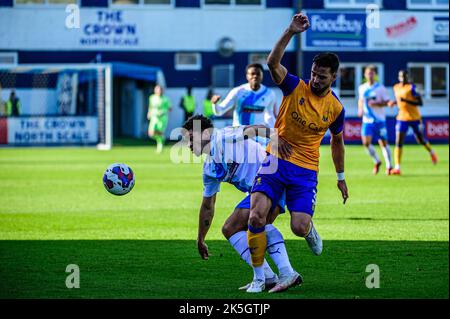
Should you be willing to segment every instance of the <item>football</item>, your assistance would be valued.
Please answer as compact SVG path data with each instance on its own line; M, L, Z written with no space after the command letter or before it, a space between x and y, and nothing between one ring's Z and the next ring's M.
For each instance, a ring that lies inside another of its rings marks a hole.
M135 178L132 169L125 164L121 163L114 163L108 167L104 173L103 178L103 183L106 190L110 193L116 195L124 195L130 192L134 186L135 182Z

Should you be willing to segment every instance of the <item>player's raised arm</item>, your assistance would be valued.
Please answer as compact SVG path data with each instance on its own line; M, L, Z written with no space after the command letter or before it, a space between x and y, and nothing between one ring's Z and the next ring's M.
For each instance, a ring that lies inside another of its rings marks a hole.
M236 98L238 90L234 87L228 94L224 100L219 103L220 97L219 95L214 95L211 100L212 104L212 108L214 115L219 116L223 115L224 114L235 106L236 102Z
M288 28L284 32L272 50L267 60L268 67L269 67L271 76L273 80L276 84L280 84L283 80L287 73L287 69L281 64L281 60L284 54L286 48L291 39L295 34L300 33L305 31L309 28L310 24L307 16L301 13L294 15Z
M205 242L205 238L208 231L212 222L214 215L215 202L216 198L216 194L212 195L214 196L208 197L203 197L203 198L199 214L199 221L198 232L197 245L199 253L203 259L208 259L209 255L208 248Z
M415 95L415 100L409 100L404 98L400 98L401 101L404 102L405 102L414 106L423 106L423 101L421 95L417 95L416 97Z

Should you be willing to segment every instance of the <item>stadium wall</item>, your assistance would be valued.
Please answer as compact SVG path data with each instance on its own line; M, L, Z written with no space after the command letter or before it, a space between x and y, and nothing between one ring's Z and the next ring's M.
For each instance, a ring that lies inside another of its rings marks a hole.
M216 8L204 5L202 0L176 0L167 8L144 6L111 6L107 0L80 0L81 25L79 29L69 29L64 24L67 15L63 7L55 7L48 5L44 8L20 6L16 8L11 0L0 0L0 29L16 31L0 33L0 51L17 53L19 63L86 63L122 61L161 67L165 75L167 86L166 92L173 104L174 110L170 117L168 132L182 123L182 111L178 105L187 85L192 85L197 102L197 113L202 111L201 103L212 81L211 68L217 65L233 65L233 85L238 85L245 82L244 70L253 53L268 53L293 14L296 1L282 0L264 0L262 6L247 8L237 6ZM418 46L410 43L403 48L382 49L371 46L373 30L364 30L364 41L354 48L331 48L340 55L342 63L380 63L383 67L383 76L380 80L387 86L393 98L392 86L396 81L398 68L407 67L409 63L448 63L448 12L443 10L408 10L407 1L386 1L381 2L383 11L393 16L417 16L419 23L416 28L424 29L421 34L429 38L426 43ZM302 0L303 8L309 13L318 14L327 19L338 19L339 15L351 13L362 22L365 18L365 11L361 9L328 9L323 0ZM421 111L425 117L441 116L448 119L448 73L446 97L427 99ZM303 51L301 65L303 78L309 77L311 62L315 54L330 48L312 45L305 35L302 45ZM178 70L175 65L175 55L181 52L196 52L202 57L200 67L195 70ZM297 44L294 40L288 48L282 63L293 73L297 72ZM101 29L110 24L128 28L129 34L121 34L118 41L114 41L115 34L93 34L94 27ZM222 56L218 51L218 41L228 36L234 43L234 53L229 57ZM350 118L356 116L357 98L342 97L342 101ZM447 18L439 24L447 28L447 34L436 34L434 16ZM269 73L265 70L263 84L273 87ZM224 95L230 88L215 88L215 92ZM335 35L340 36L338 30L330 29L331 41ZM388 110L388 117L395 117L394 111ZM279 102L282 94L275 88ZM338 96L341 88L335 87ZM437 43L438 36L442 42Z

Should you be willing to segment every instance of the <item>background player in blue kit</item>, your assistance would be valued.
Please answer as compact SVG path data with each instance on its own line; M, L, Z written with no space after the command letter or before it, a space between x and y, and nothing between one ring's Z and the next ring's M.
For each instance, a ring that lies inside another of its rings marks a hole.
M214 95L211 100L214 114L220 116L234 108L233 117L233 126L259 124L263 124L269 127L273 127L275 122L277 110L276 97L274 92L269 88L262 84L263 76L263 68L261 64L256 63L246 66L246 75L247 83L234 88L230 91L224 100L219 103L220 95Z
M388 141L386 122L385 108L388 104L390 99L386 88L376 80L376 66L370 65L365 68L364 75L366 82L359 87L358 116L363 118L361 136L362 142L367 152L374 162L373 174L377 174L381 165L381 161L378 156L371 142L377 139L382 151L385 160L386 168L386 174L390 175L392 168L391 153Z

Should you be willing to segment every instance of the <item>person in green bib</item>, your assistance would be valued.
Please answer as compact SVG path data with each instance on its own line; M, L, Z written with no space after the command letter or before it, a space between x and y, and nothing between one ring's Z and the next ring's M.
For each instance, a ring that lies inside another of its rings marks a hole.
M211 99L212 98L214 94L212 89L210 87L204 100L203 101L203 115L208 118L212 118L210 117L214 115L214 113L212 108L212 104Z
M5 102L5 110L6 116L11 117L19 116L21 112L21 103L18 97L16 96L15 91L12 91L10 94L9 100Z
M192 88L193 87L189 86L185 89L187 89L187 94L182 97L180 101L180 107L183 109L184 113L184 121L185 121L192 116L195 111L196 105L195 97L192 94Z
M159 85L154 86L154 94L150 95L149 100L149 106L147 116L147 118L149 121L148 133L149 137L155 140L157 144L156 152L161 154L165 140L165 135L164 135L168 122L169 113L172 109L171 103L169 99L163 94L163 88Z

